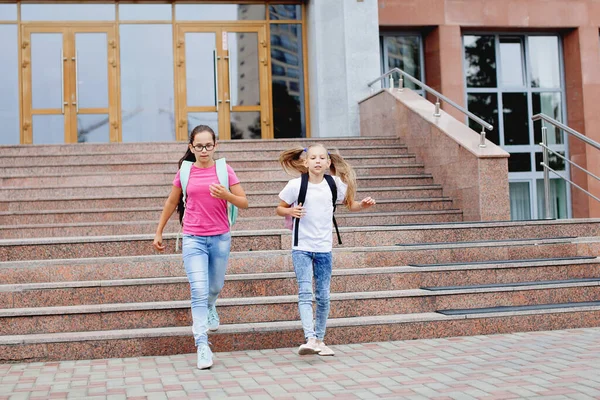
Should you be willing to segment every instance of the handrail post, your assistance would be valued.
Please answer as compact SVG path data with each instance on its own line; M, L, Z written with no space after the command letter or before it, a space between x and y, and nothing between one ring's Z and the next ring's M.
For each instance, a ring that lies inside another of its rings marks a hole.
M403 76L404 75L400 74L399 83L399 90L402 91L403 89L403 80L404 82Z
M485 128L483 125L481 125L482 129L480 135L480 141L479 146L480 148L484 148L487 146L485 142L486 137Z
M440 106L439 97L436 97L435 108L434 117L440 117L441 115L440 110Z
M389 76L390 89L393 89L394 87L394 79L391 73Z
M548 158L547 139L547 127L542 126L541 130L542 130L543 155L543 169L544 191L545 217L547 219L551 219L550 200L550 186L549 177L548 162L549 156Z

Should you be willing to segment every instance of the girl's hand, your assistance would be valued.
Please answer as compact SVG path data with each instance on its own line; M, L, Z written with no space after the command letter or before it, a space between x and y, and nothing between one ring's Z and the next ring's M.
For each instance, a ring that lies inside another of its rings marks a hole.
M217 183L214 183L209 185L209 187L210 195L213 197L225 200L227 200L226 198L229 193L229 191L223 186Z
M303 206L301 204L298 205L289 209L290 210L289 215L294 218L301 218L305 215L305 211Z
M163 243L162 235L157 233L155 236L153 243L153 247L158 251L160 252L164 251L166 247Z
M376 204L376 201L370 197L367 197L363 199L360 204L362 210L370 207Z

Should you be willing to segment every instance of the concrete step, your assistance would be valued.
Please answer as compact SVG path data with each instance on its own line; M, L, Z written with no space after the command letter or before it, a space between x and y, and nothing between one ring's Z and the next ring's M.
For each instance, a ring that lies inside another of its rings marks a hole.
M381 316L367 316L344 318L332 318L328 321L327 342L332 345L363 342L404 340L440 337L505 333L518 331L547 330L598 326L600 322L600 306L574 306L567 308L503 312L492 314L474 314L467 316L448 316L437 313L400 314ZM68 360L123 357L135 357L193 353L195 350L190 327L168 327L164 328L134 329L103 331L39 334L35 335L9 335L0 337L0 362ZM304 341L299 321L283 321L260 323L222 325L218 331L209 335L213 350L217 352L298 346Z
M37 156L41 154L50 155L69 155L110 153L115 154L130 153L163 152L174 151L184 153L188 143L172 141L174 142L151 142L129 143L68 144L52 145L20 145L0 146L0 155L5 156ZM219 140L218 144L221 151L242 151L271 149L284 150L297 145L304 146L309 145L314 142L333 148L342 149L346 147L379 146L402 146L400 139L388 136L376 137L362 137L352 136L350 137L326 138L304 139L306 138L292 139L254 140Z
M600 280L596 278L573 282L565 281L541 282L516 288L505 286L487 289L466 289L446 291L429 291L420 289L402 290L382 290L366 292L331 293L330 318L344 318L434 312L438 310L500 307L598 301L600 306ZM145 291L138 292L141 296L128 301L122 296L118 297L119 303L108 304L86 302L84 306L74 305L37 307L24 304L26 308L0 309L0 335L7 335L151 328L178 326L190 326L192 322L190 312L189 285L182 285L181 296L173 290L167 290L174 297L164 300L155 299ZM297 296L291 294L254 297L220 298L216 304L221 324L235 324L299 320ZM112 299L110 292L101 297L104 302Z
M490 223L450 223L434 225L419 225L340 228L344 247L364 246L375 247L384 244L416 244L420 247L427 248L427 243L435 243L453 241L459 243L473 241L489 240L512 241L521 237L542 238L557 236L585 236L598 230L598 220L586 220L579 223L568 223L541 221ZM105 255L118 256L125 256L153 254L152 243L154 235L131 235L88 237L67 237L0 240L0 261L35 260L100 257ZM232 251L239 251L267 249L291 249L291 232L285 228L277 230L245 231L234 231L232 235ZM577 239L578 245L587 256L600 249L596 244L594 237L587 239ZM166 252L172 254L175 250L176 234L164 233L163 238L167 247ZM338 247L335 240L333 246Z
M552 259L522 259L489 261L441 265L377 267L372 268L364 266L357 269L348 269L341 266L334 270L334 275L356 275L363 270L364 274L359 280L351 281L357 291L369 291L381 286L390 289L404 289L440 285L510 282L520 280L531 280L540 276L547 280L597 276L597 260L595 256L578 256ZM79 281L116 280L173 277L184 277L180 254L159 255L69 259L11 261L0 262L0 281L7 285L12 284ZM263 279L262 274L241 276L252 269L239 265L228 268L228 287L241 279L254 281L257 276ZM289 279L293 277L293 272L282 264L280 269L271 271L269 277L276 279ZM339 291L348 287L339 277L332 282L332 287Z
M117 159L111 162L104 163L92 161L86 164L79 164L68 160L58 164L49 163L45 165L23 166L15 166L7 165L3 167L2 176L15 176L34 175L42 166L45 174L70 174L74 170L83 173L115 172L132 171L158 171L167 170L177 164L178 160L166 162L146 162L145 161L124 163ZM352 166L356 168L364 166L413 164L417 161L415 155L362 155L344 157ZM238 161L233 160L228 162L234 170L249 168L267 168L274 169L282 167L276 159L257 160L252 158L244 159L246 160Z
M58 199L56 200L71 199L85 199L94 198L98 199L116 197L149 196L155 194L162 194L166 199L172 188L171 182L160 184L137 184L102 186L90 188L86 187L66 187L56 188L52 187L44 188L0 188L0 201L17 201ZM358 179L357 182L359 186L358 193L368 191L377 191L380 198L397 198L396 194L388 192L402 191L403 187L428 186L433 184L433 180L430 174L416 174L414 175L403 175L379 179ZM254 183L248 182L249 189L244 188L249 201L256 203L272 200L273 196L277 199L277 195L283 188L287 181L277 182L260 181ZM380 186L383 182L391 186ZM362 188L360 183L365 184Z
M141 182L152 184L165 182L171 183L177 171L177 164L171 166L162 170L150 171L115 172L96 172L84 173L74 170L67 174L50 174L43 172L32 175L21 174L19 169L13 169L14 176L0 176L0 187L38 187L50 186L54 187L91 186L121 185L129 183ZM416 164L382 165L357 167L355 171L358 177L374 177L378 176L415 174L423 172L423 164ZM236 174L243 184L258 177L264 180L288 180L293 178L280 168L243 168L236 170Z
M7 229L17 229L26 228L26 225L42 225L47 227L60 224L97 223L146 221L157 223L163 208L159 207L140 207L134 208L84 210L53 210L10 212L0 212L0 227ZM283 218L274 215L275 204L239 211L241 212L233 229L238 230L277 229L283 228ZM397 216L405 216L402 211L380 212L374 210L355 213L340 209L336 214L338 222L341 226L357 226L382 225L395 222ZM423 209L437 207L426 204L438 202L449 203L448 198L416 198L414 199L398 199L393 203L397 203L399 209L414 208L422 201ZM387 209L392 201L388 200L383 204ZM171 218L178 221L178 214L174 213ZM259 224L262 220L266 224Z
M91 196L95 197L126 196L145 196L155 193L164 193L167 197L172 187L173 176L171 175L162 182L153 183L145 182L138 182L126 184L85 187L81 186L69 187L12 187L0 189L0 200L8 201L13 200L41 200L51 198L79 198ZM404 187L409 186L430 185L434 183L431 174L419 173L415 174L374 177L358 177L357 186L363 191L367 188L373 188L378 190ZM241 183L248 196L255 196L273 194L277 195L285 186L289 179L270 180L255 179Z
M598 286L600 282L598 260L594 258L587 259L531 261L515 260L506 267L504 263L495 263L491 261L476 267L466 264L450 267L430 267L424 270L411 266L343 269L335 270L332 287L332 293L405 290L411 295L422 296L459 292L478 293L501 290L519 290L523 287L465 287L469 285L509 285L524 282L547 281L550 287L563 287ZM189 300L189 284L181 267L178 276L140 278L72 281L44 282L0 285L0 308L18 308L71 306L97 304L150 302L180 300ZM297 290L293 272L273 272L269 273L239 274L228 275L221 299L233 298L295 295ZM583 279L588 281L575 284L566 280ZM451 287L445 290L439 286ZM420 289L418 295L413 292ZM444 308L462 308L452 306ZM439 280L440 275L447 275ZM484 273L491 275L487 278Z
M20 155L14 156L1 155L0 160L0 167L60 165L65 163L90 164L98 164L111 163L117 161L123 163L160 162L177 164L186 151L186 146L182 146L178 151L162 151L130 152L116 153L112 152L96 153L86 153L63 155L49 155L42 153L33 158L24 157ZM225 157L228 162L249 160L277 160L281 152L281 149L264 149L254 152L249 156L248 150L241 147L236 149L218 150L215 154L215 158ZM390 145L388 146L346 146L340 150L343 157L362 156L366 155L371 156L381 155L382 156L407 154L407 146Z
M72 198L50 197L46 199L34 199L14 201L10 200L0 201L0 215L7 216L21 212L35 212L69 210L87 210L92 213L104 209L130 209L134 207L148 208L153 207L162 209L168 195L168 190L163 193L153 193L138 196L134 194L97 197L92 193L78 198ZM378 205L370 210L385 211L395 211L392 204L396 201L424 198L441 198L441 186L427 184L401 187L395 190L388 188L358 188L357 193L358 200L371 195L377 199ZM245 216L254 216L273 215L273 211L279 203L278 190L266 192L249 192L246 196L252 196L255 201L251 203L248 209L240 210ZM336 212L346 212L345 207L341 206ZM393 194L393 198L384 199ZM267 201L259 201L261 197Z
M27 224L23 222L16 225L0 225L0 235L6 239L25 239L39 237L70 237L150 234L155 232L160 212L156 212L153 219L145 220L121 222L117 221L97 222L65 222L49 224ZM339 213L338 225L343 227L380 225L393 225L399 223L430 221L448 221L461 219L461 212L450 208L451 204L448 199L423 199L414 201L402 200L395 201L394 211L382 213L371 213L362 215L346 213ZM240 231L270 229L280 229L284 227L284 219L280 217L245 217L241 214L239 223L233 227L232 231ZM180 228L177 214L174 214L165 227L165 232L178 232ZM270 211L267 215L272 213L274 206ZM441 211L448 211L448 213L441 213Z

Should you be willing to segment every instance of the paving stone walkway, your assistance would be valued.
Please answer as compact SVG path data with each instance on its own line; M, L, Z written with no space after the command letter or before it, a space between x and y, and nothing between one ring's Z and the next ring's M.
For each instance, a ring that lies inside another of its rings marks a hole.
M600 399L600 328L553 331L334 346L336 357L298 356L292 348L271 350L216 353L214 366L209 370L195 370L195 354L170 356L17 364L0 364L0 399L87 399L96 398L119 399L275 399L313 399L328 398L345 399L400 398L415 399Z

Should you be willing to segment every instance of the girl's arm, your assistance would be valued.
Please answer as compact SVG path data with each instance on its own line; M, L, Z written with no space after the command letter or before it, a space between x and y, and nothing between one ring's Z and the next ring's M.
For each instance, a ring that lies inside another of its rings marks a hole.
M245 209L248 208L248 201L246 197L245 193L240 183L238 183L230 187L229 191L223 186L219 184L211 184L209 188L211 196L225 200L241 209Z
M360 211L368 208L376 204L376 201L370 197L365 197L362 201L358 202L359 201L353 201L351 205L347 208L351 211Z
M154 248L159 251L163 251L165 247L162 242L162 234L165 226L175 210L176 210L182 191L181 187L173 186L171 192L168 197L165 203L161 214L153 243Z
M277 208L276 212L278 216L290 216L296 218L301 218L305 215L305 211L301 204L297 206L293 207L289 204L281 200Z

